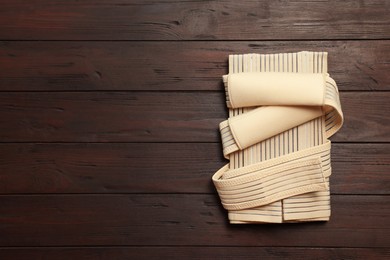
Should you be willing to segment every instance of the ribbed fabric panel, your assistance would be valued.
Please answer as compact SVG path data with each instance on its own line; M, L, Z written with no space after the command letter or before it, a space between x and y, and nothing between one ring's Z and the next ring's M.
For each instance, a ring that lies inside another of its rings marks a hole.
M222 140L223 152L224 156L228 159L227 155L239 150L239 148L236 143L233 136L227 121L222 121L224 122L220 123L220 131Z
M321 192L316 192L294 196L283 200L283 217L286 222L293 221L313 221L317 220L321 221L329 219L330 213L330 195L329 190ZM329 181L327 178L327 184L329 187Z
M311 159L302 161L296 161L280 167L275 166L264 170L255 172L251 174L247 174L240 178L227 179L227 183L220 183L225 185L220 185L218 190L223 206L229 210L246 209L258 206L262 206L278 200L299 194L314 191L321 189L325 190L324 178L321 167L321 162L317 159Z
M236 145L227 121L221 122L220 127L223 143L224 154L230 161L228 174L222 175L220 179L227 179L236 178L243 174L239 169L248 166L281 157L313 147L323 145L329 137L335 133L341 126L340 118L331 107L340 106L337 87L333 80L329 78L326 82L325 96L324 101L325 105L325 115L288 130L242 150ZM317 221L328 220L330 215L329 190L325 190L297 195L270 203L263 206L256 206L246 209L242 206L240 211L232 207L229 211L229 218L232 223L274 222ZM282 72L305 73L327 73L327 52L300 52L298 53L261 54L229 55L229 74L247 72ZM241 204L261 198L261 196L268 197L255 192L255 185L260 183L253 182L252 186L248 184L222 191L221 200L225 205L236 204ZM327 189L331 172L329 152L321 152L321 163L322 169L326 176ZM270 179L262 188L266 192L279 192L275 175L274 182ZM252 110L254 108L238 108L229 110L229 117L237 116ZM299 173L294 171L293 179L300 180L310 178L310 174L306 175L304 170ZM228 88L225 87L227 105L230 107ZM314 181L319 176L312 172ZM233 194L237 196L233 199L228 196Z
M229 210L228 216L230 223L235 224L241 224L257 222L276 223L283 223L283 215L281 210L282 206L282 201L277 201L275 202L261 207L261 210L257 209L249 209L236 211L234 210Z
M229 55L229 64L233 63L233 66L229 66L229 73L252 72L306 72L327 73L327 68L326 53L314 53L313 71L308 71L307 58L303 59L302 54L296 53L268 55L251 54L245 55ZM309 122L300 127L296 127L253 146L241 151L236 152L230 156L230 168L233 169L258 162L271 159L277 156L288 154L308 147L303 145L305 138L301 138L301 147L298 146L299 142L298 135L303 136L313 136L308 131L307 126L313 124ZM229 114L232 116L244 113L244 109L232 109ZM315 125L324 125L323 118L312 120ZM256 208L257 212L253 215L263 214L261 208ZM314 137L319 134L317 130L312 139L320 139ZM282 202L278 211L282 214ZM252 216L252 221L256 221L256 217ZM301 208L298 203L297 212ZM249 214L244 211L239 214ZM323 137L320 144L325 140Z

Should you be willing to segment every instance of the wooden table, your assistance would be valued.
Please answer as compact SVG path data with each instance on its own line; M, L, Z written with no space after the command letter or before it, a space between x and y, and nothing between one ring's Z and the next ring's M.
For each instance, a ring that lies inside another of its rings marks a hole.
M195 1L87 0L83 1L55 0L19 1L1 0L0 12L0 259L224 259L303 259L382 259L390 257L390 90L390 2L385 0L359 1ZM343 129L332 138L333 174L331 178L332 216L329 223L284 224L280 225L229 225L211 181L212 174L226 162L222 157L218 123L227 117L221 75L227 74L227 55L235 53L266 53L293 52L302 50L329 52L329 72L338 83L346 120Z

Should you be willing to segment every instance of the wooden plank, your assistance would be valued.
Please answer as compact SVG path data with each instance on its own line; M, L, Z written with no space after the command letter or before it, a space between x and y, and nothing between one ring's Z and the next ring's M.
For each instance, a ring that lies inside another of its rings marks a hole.
M358 196L336 195L332 196L332 217L329 223L315 223L280 225L228 225L226 213L222 208L216 195L149 195L105 195L31 196L0 196L0 246L65 246L144 245L220 246L276 246L347 247L390 247L390 209L389 196Z
M220 138L218 130L219 123L227 118L224 93L220 92L182 92L178 93L164 92L159 93L141 92L76 92L58 93L50 92L16 93L3 93L0 97L0 136L1 142L219 142ZM346 118L344 128L331 140L347 142L389 142L390 125L388 116L390 92L349 92L341 94L342 107Z
M390 177L388 173L390 172L390 144L332 144L331 152L332 160L331 192L342 194L389 194L390 190ZM375 178L379 178L381 183L374 181Z
M226 116L223 93L122 93L75 93L5 93L0 96L0 134L1 140L13 142L17 141L50 142L60 141L69 142L106 142L110 141L121 142L168 142L217 140L217 133L216 129L219 123Z
M355 1L351 0L343 1L260 1L250 1L243 3L232 0L218 1L174 1L114 0L110 1L98 0L75 1L61 0L54 1L42 0L34 1L34 5L25 1L15 1L3 0L0 12L0 23L2 27L0 34L0 39L27 40L25 39L42 40L178 40L211 39L225 40L230 39L250 39L254 40L275 39L378 39L390 37L388 12L389 4L387 0Z
M175 90L222 90L221 76L227 73L227 62L228 54L237 53L261 53L294 52L303 50L322 51L328 51L329 71L331 75L337 82L340 90L390 90L390 41L293 41L235 42L198 41L194 42L0 42L0 91L51 91L94 90L162 90L166 91Z
M214 143L133 143L123 144L117 143L83 144L0 144L0 194L6 194L29 193L33 194L88 193L110 194L117 193L214 193L215 189L211 182L211 175L226 163L222 156L220 144ZM332 165L331 190L332 194L390 194L390 144L336 144L332 145Z
M0 248L0 258L17 260L22 259L54 259L58 260L79 259L88 259L92 260L99 259L160 259L164 258L173 259L239 259L257 259L262 258L271 259L288 259L292 260L297 259L352 259L358 260L373 259L386 259L390 257L390 249L386 248L302 248L280 247L70 247L22 248Z

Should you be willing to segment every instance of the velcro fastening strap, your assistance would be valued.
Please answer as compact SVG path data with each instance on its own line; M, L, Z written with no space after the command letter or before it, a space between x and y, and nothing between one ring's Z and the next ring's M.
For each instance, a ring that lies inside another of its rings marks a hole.
M319 156L316 158L304 159L280 164L276 166L248 173L236 178L228 179L219 179L223 172L228 171L227 165L218 172L213 180L219 194L222 203L225 209L230 210L238 210L251 208L268 204L292 196L317 191L326 191L327 187L321 164L321 160Z

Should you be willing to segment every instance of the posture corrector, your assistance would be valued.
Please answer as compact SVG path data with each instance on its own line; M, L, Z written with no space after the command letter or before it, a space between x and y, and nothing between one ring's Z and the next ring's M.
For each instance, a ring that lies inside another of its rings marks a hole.
M330 216L330 203L329 178L331 174L330 151L331 145L329 138L341 128L343 121L343 117L336 83L327 72L327 52L304 52L267 55L251 54L229 56L229 74L222 77L226 94L226 103L229 110L229 119L220 123L220 128L224 155L230 162L214 174L212 178L224 208L228 210L228 216L231 223L275 223L305 221L328 221Z

